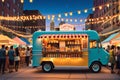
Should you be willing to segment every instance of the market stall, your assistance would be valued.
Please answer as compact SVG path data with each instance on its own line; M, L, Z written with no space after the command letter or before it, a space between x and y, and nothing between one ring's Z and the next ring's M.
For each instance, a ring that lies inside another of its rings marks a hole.
M20 44L18 45L25 45L27 44L20 39L21 38L16 37L12 39Z
M4 45L8 46L12 45L19 44L19 43L4 35L0 34L0 45Z
M105 49L108 45L112 45L111 40L112 42L112 38L113 39L120 33L115 33L111 35L103 41L102 40L102 45Z

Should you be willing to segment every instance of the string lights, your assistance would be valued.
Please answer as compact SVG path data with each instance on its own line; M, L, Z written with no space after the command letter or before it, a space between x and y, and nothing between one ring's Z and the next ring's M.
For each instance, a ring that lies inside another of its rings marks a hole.
M57 14L59 15L49 15L43 16L39 15L35 16L37 15L24 16L20 16L6 17L0 16L0 20L5 20L18 21L31 20L43 19L54 20L56 17L61 18L62 16L62 14ZM109 7L111 3L107 4L109 3L102 5L88 9L83 10L79 10L75 11L78 13L76 14L81 14L82 11L85 13L89 12L87 11L89 10L93 9L91 10L93 11L97 10L95 9L97 8L101 10L102 8L106 6L107 7ZM72 14L76 12L65 12L67 13L63 13L65 14L63 15L67 17L69 13L70 16L74 15ZM23 1L25 0L21 0L21 3L25 2ZM29 2L33 2L33 0L29 0ZM115 3L113 4L118 4L116 3ZM5 0L1 0L3 1ZM58 20L59 20L59 19L58 18ZM70 21L71 21L71 20L70 19ZM76 22L76 21L75 20L75 22Z
M8 17L10 16L6 17L0 16L0 20L11 21L22 21L31 20L35 20L42 19L40 20L48 18L48 20L54 20L55 19L55 15L50 16L49 14L46 18L46 16L37 15L39 16L32 15L30 16L26 16L12 17ZM118 19L120 19L119 15L120 17L120 14L115 14L117 15L107 16L95 18L86 19L74 18L76 20L74 20L71 18L57 18L58 21L64 21L69 22L67 21L74 22L72 21L77 22L79 21L82 22L84 21L84 22L88 21L91 22L89 21L95 22L103 20L105 20L109 19L114 16L118 16ZM66 19L67 19L67 20L66 21Z
M120 14L116 15L107 17L103 18L105 17L97 18L95 19L100 21L95 21L94 23L94 19L88 19L88 20L92 22L86 22L86 25L93 24L97 24L101 23L105 21L105 19L110 20L116 17L119 17L120 15ZM14 30L1 26L0 27L1 29L7 32L11 32L16 35L19 36L27 38L29 38L33 36L31 34L27 35L29 34L25 35L25 33ZM17 27L19 26L15 27L18 28L24 28L25 29L30 28L28 29L34 28L38 28L38 26L33 26L35 27L31 26L33 27L29 26L26 27L22 26ZM85 26L85 24L77 25L77 24L73 26ZM72 23L73 19L70 19L70 23L71 21ZM78 20L76 19L74 19L75 22ZM81 19L80 21L82 22L83 20ZM86 19L83 21L87 21L87 19ZM63 17L62 20L64 20ZM102 36L101 33L100 36ZM68 20L67 18L66 20ZM41 27L40 25L39 27ZM106 35L107 35L107 34L106 33Z

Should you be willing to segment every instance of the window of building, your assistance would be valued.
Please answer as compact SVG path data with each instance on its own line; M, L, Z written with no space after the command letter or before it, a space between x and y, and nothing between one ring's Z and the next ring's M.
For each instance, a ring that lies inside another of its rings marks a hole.
M16 0L13 0L14 5L16 2Z
M9 17L9 14L7 14L7 17Z
M2 3L2 7L4 7L5 3Z
M17 4L19 8L20 5L21 4Z
M2 11L2 16L4 16L4 11Z
M10 5L11 4L7 3L7 8L10 9Z
M13 11L14 15L16 11L14 8Z
M17 16L20 16L20 13L18 11Z

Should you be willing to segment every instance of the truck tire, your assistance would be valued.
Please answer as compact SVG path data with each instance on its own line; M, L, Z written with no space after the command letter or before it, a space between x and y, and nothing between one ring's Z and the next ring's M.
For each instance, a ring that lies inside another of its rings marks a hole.
M53 70L53 66L52 63L46 62L48 63L43 63L42 66L42 70L45 72L51 72Z
M93 62L91 66L90 65L90 70L95 73L97 73L101 71L101 64L98 62Z

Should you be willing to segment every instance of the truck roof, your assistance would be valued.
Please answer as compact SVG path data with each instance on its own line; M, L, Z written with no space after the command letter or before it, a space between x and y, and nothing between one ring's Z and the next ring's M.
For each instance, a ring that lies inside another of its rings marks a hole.
M99 40L100 38L97 32L93 30L85 30L83 31L36 31L33 35L33 39L37 38L42 35L47 34L87 34L89 38L89 39L94 40Z

